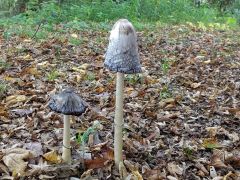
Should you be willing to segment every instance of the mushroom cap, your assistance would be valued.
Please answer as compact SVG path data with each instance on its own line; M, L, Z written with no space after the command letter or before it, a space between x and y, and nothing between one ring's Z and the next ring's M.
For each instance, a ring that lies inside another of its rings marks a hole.
M109 43L106 54L105 55L105 59L104 66L110 70L111 71L116 72L120 72L125 74L129 74L140 73L141 71L141 65L139 59L138 49L137 44L137 38L135 30L132 24L126 19L119 19L114 25L111 31L110 37L109 39Z
M86 103L71 89L67 89L69 90L65 90L59 94L55 95L52 97L51 98L48 105L51 110L62 114L69 115L79 116L84 113L87 107Z

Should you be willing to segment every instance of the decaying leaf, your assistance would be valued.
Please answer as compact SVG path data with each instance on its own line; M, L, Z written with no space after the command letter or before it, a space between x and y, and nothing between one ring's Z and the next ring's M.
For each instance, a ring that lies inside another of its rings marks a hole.
M14 149L9 149L3 150L4 155L5 154L3 157L3 161L9 169L13 174L15 176L20 176L24 175L28 162L26 161L34 156L34 154L32 151L24 149L18 148L12 148Z
M218 150L214 150L213 153L213 155L211 159L211 166L215 167L216 168L227 168L227 167L224 163L222 159L223 159L223 154L222 152Z
M206 130L208 131L209 135L210 138L214 138L216 135L219 129L219 127L207 127Z
M61 163L62 159L61 161L61 155L60 157L54 149L53 151L51 151L47 153L46 153L42 156L48 161L51 163L57 164Z
M4 116L7 117L8 115L8 114L7 110L4 106L0 105L0 116Z
M14 95L6 97L6 106L14 105L14 104L27 101L27 97L24 95Z
M204 146L202 147L209 149L213 149L221 147L222 146L218 143L216 138L205 138L202 145Z
M173 176L177 177L177 175L182 175L183 173L183 168L182 168L178 165L173 162L169 163L168 162L167 168L170 174L175 175Z

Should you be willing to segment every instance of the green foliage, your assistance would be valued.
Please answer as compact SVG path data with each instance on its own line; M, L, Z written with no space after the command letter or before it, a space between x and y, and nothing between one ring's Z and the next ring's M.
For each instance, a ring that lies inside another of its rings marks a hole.
M164 74L166 74L170 68L170 60L166 59L164 59L162 60L162 64L161 68Z
M125 81L131 85L134 85L138 83L143 83L143 78L142 74L129 74L127 75L126 75L125 79L127 80Z
M69 43L73 45L76 45L77 46L83 43L82 39L71 37L69 39Z
M98 130L102 130L103 126L101 124L98 120L95 120L93 123L92 127L89 127L85 132L80 134L81 133L77 133L76 136L76 140L79 144L83 145L87 143L89 138L90 133L91 134L95 134Z
M162 99L171 98L172 96L172 95L171 91L170 91L168 86L166 85L164 86L163 86L162 90L160 92L160 99Z
M191 160L194 159L193 153L194 153L193 149L189 148L190 147L185 147L184 149L183 147L183 152L186 157Z
M51 71L51 72L47 74L47 79L48 81L52 81L56 80L59 76L59 72L56 70L55 70Z
M5 61L0 59L0 71L4 70L10 67L10 64Z
M4 81L0 81L0 99L2 99L2 98L5 94L7 92L8 86Z
M95 74L91 72L88 72L86 76L86 80L90 81L94 81L96 78Z
M210 5L211 4L216 5L220 12L223 12L227 10L231 5L235 3L235 0L209 0Z
M86 130L88 131L86 131L81 135L78 133L76 136L76 141L80 144L85 144L88 140L90 134L95 132L95 130L91 127L90 127Z
M80 0L59 1L53 0L30 0L26 1L18 0L12 0L12 6L14 7L21 2L25 5L25 12L10 18L0 18L0 28L5 28L5 38L9 38L12 35L21 35L31 37L35 32L38 26L40 26L40 30L36 33L36 38L47 38L47 32L56 32L55 26L61 24L64 32L70 29L79 30L87 30L91 28L110 30L112 23L109 22L115 21L120 18L127 18L134 24L137 29L142 29L149 24L176 24L189 22L196 23L201 22L205 24L212 23L224 23L228 22L229 25L233 24L233 21L225 18L237 18L237 15L234 16L230 14L224 15L224 17L220 16L216 8L211 8L207 6L196 7L191 0L127 0L115 2L111 0L94 0L96 1ZM235 14L239 14L239 8L236 2L232 6L236 7L231 12L235 11ZM72 44L79 45L80 41L72 39Z

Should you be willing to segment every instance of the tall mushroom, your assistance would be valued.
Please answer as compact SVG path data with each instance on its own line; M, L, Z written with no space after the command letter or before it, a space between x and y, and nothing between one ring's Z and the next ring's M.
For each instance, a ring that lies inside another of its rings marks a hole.
M122 149L123 143L122 136L123 138L122 127L124 122L123 117L123 99L124 78L124 74L132 74L141 72L141 65L139 59L138 49L137 44L137 38L135 30L132 24L126 19L119 19L114 25L111 31L108 48L105 55L105 59L104 66L111 71L117 72L116 93L116 105L114 123L115 127L114 134L114 157L116 166L119 167L119 164L122 160Z
M63 162L65 162L69 164L71 163L71 155L70 136L70 117L71 115L78 116L82 115L85 111L87 107L86 103L72 90L68 89L69 90L65 90L59 94L55 95L50 99L49 104L49 108L54 111L60 113L64 115L64 123L63 142L63 152L62 156Z

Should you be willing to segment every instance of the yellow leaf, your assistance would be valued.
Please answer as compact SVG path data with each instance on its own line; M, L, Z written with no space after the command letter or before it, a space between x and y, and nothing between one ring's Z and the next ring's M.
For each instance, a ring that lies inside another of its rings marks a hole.
M129 95L134 91L134 88L130 87L126 87L128 88L125 88L126 93Z
M132 173L137 179L138 180L143 180L143 178L141 174L137 171L132 171Z
M101 93L105 91L104 87L98 87L98 89L97 87L95 91L98 93Z
M90 66L90 64L85 63L83 64L78 68L85 70L87 70Z
M32 60L32 56L29 54L25 55L27 56L23 56L23 59L26 60Z
M76 82L79 83L84 79L79 75L75 75L77 76L74 78L76 78Z
M5 76L4 79L6 81L14 81L16 79L9 76Z
M72 36L70 37L77 38L78 38L78 35L74 33L70 35Z
M48 161L52 163L58 164L61 163L61 157L55 152L57 151L52 150L54 151L51 151L47 153L46 153L42 156Z
M210 58L209 60L205 61L202 62L205 64L210 64L211 62Z
M0 116L4 116L7 117L8 115L6 108L0 105Z
M24 102L27 101L27 97L24 95L14 95L6 97L6 106L12 105L20 102Z
M21 72L21 75L29 74L34 75L39 75L40 73L37 69L36 67L29 67L25 69Z
M73 67L72 70L78 72L82 75L86 75L87 73L87 71L76 67Z

